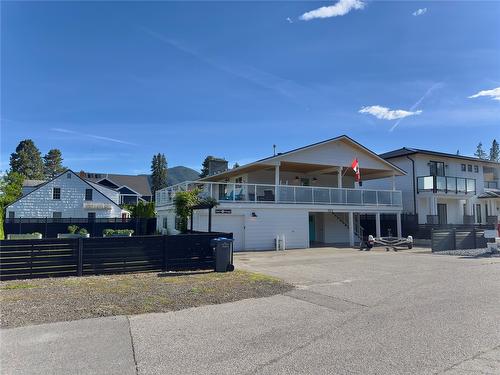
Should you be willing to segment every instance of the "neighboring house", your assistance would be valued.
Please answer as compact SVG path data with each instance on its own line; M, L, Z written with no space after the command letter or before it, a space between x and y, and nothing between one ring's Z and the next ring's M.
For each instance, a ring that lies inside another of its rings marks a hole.
M83 171L79 173L80 177L97 184L119 192L119 204L128 204L135 205L140 201L151 201L152 199L150 176L146 175L128 175L116 174L94 173L88 173Z
M68 170L50 180L37 185L19 199L6 207L6 219L27 218L120 218L129 216L129 212L119 207L119 193L84 180L72 171Z
M47 181L45 180L40 180L26 179L23 181L22 190L22 196L24 196L26 195L37 188L40 184L41 185Z
M334 244L345 244L354 245L362 235L360 228L360 216L368 215L375 221L376 231L380 236L380 217L382 213L393 215L396 226L393 233L401 236L401 220L400 215L402 211L401 192L394 190L363 190L355 180L351 164L356 157L359 161L361 176L363 181L388 177L403 176L405 172L345 135L266 158L191 182L187 182L156 191L156 202L158 230L176 234L176 217L173 199L177 191L196 188L202 189L202 196L215 198L219 205L212 210L212 231L233 232L235 250L265 250L274 248L277 236L284 241L286 248L306 248L311 245ZM208 210L195 210L193 217L193 230L208 231Z
M396 178L396 188L403 191L403 206L404 212L418 215L418 224L431 224L435 225L452 224L493 224L498 223L500 212L500 163L464 156L411 148L403 148L378 155L405 170L407 174ZM380 180L368 183L369 187L380 188L388 185L388 181Z

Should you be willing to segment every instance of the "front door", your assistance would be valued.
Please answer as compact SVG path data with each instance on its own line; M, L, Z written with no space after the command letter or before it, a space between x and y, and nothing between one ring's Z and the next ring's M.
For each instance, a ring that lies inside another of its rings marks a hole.
M309 238L310 242L314 242L316 239L315 222L315 218L313 215L309 215Z
M437 206L438 220L438 224L443 225L443 224L447 224L447 205L445 204L439 204L438 202Z

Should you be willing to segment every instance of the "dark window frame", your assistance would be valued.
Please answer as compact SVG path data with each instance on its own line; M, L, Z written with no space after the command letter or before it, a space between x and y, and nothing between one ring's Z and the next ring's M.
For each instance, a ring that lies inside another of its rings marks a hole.
M430 162L429 160L429 174L432 176L438 176L442 177L446 176L445 167L445 163L441 161L435 161L431 160ZM442 174L439 174L439 170L438 166L442 166ZM433 174L433 170L434 168L434 172Z
M93 189L91 188L87 188L89 189L85 189L85 201L93 201Z
M55 200L61 200L61 188L59 187L53 187L52 190L52 199Z
M466 164L461 164L461 171L466 172L467 171L467 167Z
M474 165L474 173L479 173L479 166L478 165Z
M472 165L468 164L467 166L467 170L468 172L472 172Z

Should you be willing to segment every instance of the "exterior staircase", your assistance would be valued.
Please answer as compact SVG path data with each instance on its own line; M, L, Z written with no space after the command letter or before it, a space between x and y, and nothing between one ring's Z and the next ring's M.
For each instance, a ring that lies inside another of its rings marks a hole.
M363 241L364 229L360 224L360 219L359 214L354 213L354 229L355 243L359 244ZM349 227L348 222L343 218L336 213L332 212L333 216L342 224L347 228Z

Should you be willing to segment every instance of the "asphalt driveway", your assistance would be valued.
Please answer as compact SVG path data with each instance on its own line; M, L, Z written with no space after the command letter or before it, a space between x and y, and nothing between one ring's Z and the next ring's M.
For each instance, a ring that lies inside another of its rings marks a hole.
M182 374L206 373L217 374L289 374L296 373L319 374L423 374L438 373L455 374L500 373L500 259L465 259L414 252L360 252L348 249L322 249L236 254L235 260L237 267L277 276L296 285L296 289L284 295L195 308L168 313L96 319L2 330L2 374L91 374L95 373Z

